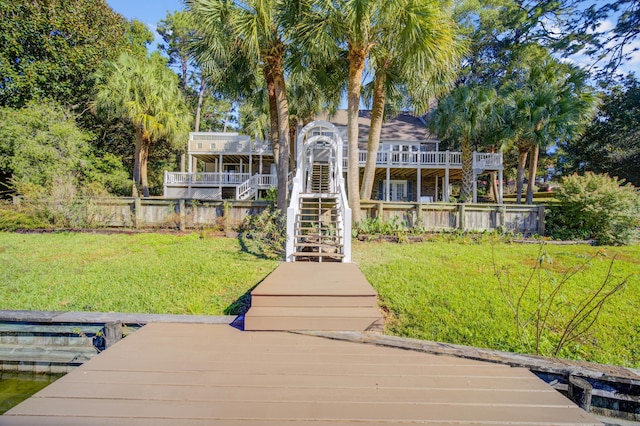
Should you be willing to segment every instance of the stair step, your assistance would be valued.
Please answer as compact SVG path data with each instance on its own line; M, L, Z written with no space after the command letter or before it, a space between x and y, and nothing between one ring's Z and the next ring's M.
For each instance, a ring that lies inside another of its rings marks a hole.
M323 295L314 295L310 296L298 295L251 295L251 307L297 307L301 308L306 307L349 307L353 308L360 307L364 307L377 308L377 295Z
M332 243L308 243L296 242L295 245L297 247L312 247L333 248L342 248L343 246L342 244Z
M338 253L318 252L294 252L293 255L295 257L322 257L343 258L345 255L342 253Z
M382 327L382 316L376 307L253 307L246 313L244 325L246 330L308 330L341 331L364 330Z
M339 235L326 235L309 234L305 235L295 235L294 239L307 238L312 238L310 237L325 239L333 239L337 240L343 238Z

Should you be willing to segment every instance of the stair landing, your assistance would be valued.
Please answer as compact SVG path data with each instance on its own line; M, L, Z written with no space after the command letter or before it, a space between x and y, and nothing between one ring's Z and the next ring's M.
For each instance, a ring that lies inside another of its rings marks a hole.
M349 263L319 263L294 262L282 264L251 292L251 307L245 316L244 326L246 330L276 330L280 331L291 330L355 331L380 330L383 324L383 319L377 305L377 294L356 265Z

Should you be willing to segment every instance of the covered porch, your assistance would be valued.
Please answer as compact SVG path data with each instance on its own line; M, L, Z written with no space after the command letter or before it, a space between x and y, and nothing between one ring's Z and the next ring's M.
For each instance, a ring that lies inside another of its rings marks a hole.
M460 152L442 151L424 152L408 149L403 146L396 150L390 149L378 152L377 157L372 199L390 202L408 201L429 202L450 202L452 194L451 187L453 183L462 179L462 161ZM492 179L497 178L495 201L499 204L503 204L503 169L501 153L483 153L473 152L473 202L478 203L478 177L490 174ZM367 150L359 150L359 165L363 174L367 156Z
M165 172L164 183L164 198L185 198L207 200L221 200L226 199L243 200L258 199L264 196L268 189L278 186L273 153L265 141L252 141L249 137L233 133L190 132L188 148L188 172Z

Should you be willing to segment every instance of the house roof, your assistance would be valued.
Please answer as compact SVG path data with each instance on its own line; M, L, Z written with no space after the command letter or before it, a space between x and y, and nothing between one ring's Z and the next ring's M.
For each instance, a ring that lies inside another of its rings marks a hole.
M438 139L429 132L424 122L418 117L408 114L400 114L394 117L388 117L383 124L380 137L381 141L421 141ZM359 133L359 139L362 141L368 138L371 119L371 110L360 110L358 119ZM317 118L320 120L326 120L339 127L346 128L348 123L347 114L347 110L338 110L335 114L331 115L322 112Z

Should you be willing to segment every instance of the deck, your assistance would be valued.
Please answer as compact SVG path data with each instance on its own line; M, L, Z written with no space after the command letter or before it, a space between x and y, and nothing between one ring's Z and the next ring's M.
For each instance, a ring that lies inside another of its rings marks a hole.
M368 345L284 332L243 332L227 325L203 324L149 324L0 417L1 426L26 425L258 425L263 426L311 424L317 426L462 423L466 424L577 425L599 424L596 419L579 408L525 369L445 356L437 356L405 350Z
M280 331L289 330L348 330L357 331L381 329L384 322L377 303L377 293L366 279L355 263L286 262L281 264L251 292L251 307L245 317L245 330L257 331L262 330Z

